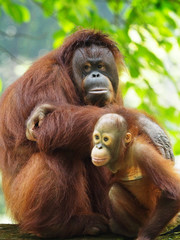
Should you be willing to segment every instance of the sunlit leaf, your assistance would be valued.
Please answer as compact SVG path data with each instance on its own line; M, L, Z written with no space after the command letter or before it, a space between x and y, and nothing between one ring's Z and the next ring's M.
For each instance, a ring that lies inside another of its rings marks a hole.
M67 34L63 31L65 30L60 29L62 30L60 30L56 32L55 32L53 36L55 40L53 44L53 48L57 48L62 44L64 39L66 35Z
M159 42L160 45L165 48L165 49L168 53L172 48L173 46L173 44L167 41L163 40Z
M180 46L180 37L177 37L177 41L179 46Z
M130 65L129 68L130 73L133 78L137 78L138 77L140 73L138 68L136 68L138 67L134 65Z
M1 78L0 79L0 94L2 92L3 88L3 82Z
M8 4L8 2L7 2L3 4L3 8L6 13L11 17L12 17L14 21L19 22L17 23L28 22L30 19L30 13L29 11L25 6L10 2L12 3Z
M107 1L109 7L111 11L115 13L119 13L120 11L120 9L121 11L124 5L124 2L120 0L115 0L117 1L108 0L110 1Z

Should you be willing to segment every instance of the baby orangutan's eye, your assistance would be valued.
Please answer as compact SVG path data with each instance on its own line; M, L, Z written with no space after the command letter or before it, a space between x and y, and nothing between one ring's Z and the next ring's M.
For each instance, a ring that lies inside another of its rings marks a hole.
M100 142L100 135L97 131L97 133L94 133L93 138L94 143L96 144Z
M95 135L95 139L98 140L99 140L99 136L97 135Z
M112 142L112 138L110 136L106 135L104 136L103 137L103 143L107 146L111 144Z

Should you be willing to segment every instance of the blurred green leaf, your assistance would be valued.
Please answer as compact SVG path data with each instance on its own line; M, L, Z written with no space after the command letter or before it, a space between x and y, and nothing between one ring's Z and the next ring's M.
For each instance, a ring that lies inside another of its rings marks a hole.
M124 2L120 0L112 1L114 0L108 0L107 2L109 7L112 12L116 13L120 13L120 9L121 11L124 5Z
M140 56L144 56L148 61L148 64L154 66L152 67L156 67L158 65L162 67L164 67L163 62L152 52L146 47L143 46L139 44L135 44L138 46L138 51Z
M66 35L65 31L62 29L60 29L60 30L54 33L53 37L55 40L53 44L54 49L55 48L59 47L62 43L64 39L64 38Z
M173 44L167 41L163 40L159 42L160 46L163 46L161 47L166 48L164 49L168 52L172 49L173 45Z
M137 65L133 64L132 63L129 67L129 69L130 73L133 78L137 78L138 77L140 73Z
M3 6L4 11L11 17L12 17L14 21L19 23L26 22L30 21L30 13L29 11L25 6L21 5L11 2L7 1L8 2L3 2L2 6Z
M173 148L175 155L180 155L180 146L179 148L180 144L180 140L178 139L180 139L180 135L179 134L176 138L177 140L173 147Z
M3 88L3 82L1 78L0 79L0 94L2 92Z
M177 40L179 47L180 45L180 35L178 38L177 36Z

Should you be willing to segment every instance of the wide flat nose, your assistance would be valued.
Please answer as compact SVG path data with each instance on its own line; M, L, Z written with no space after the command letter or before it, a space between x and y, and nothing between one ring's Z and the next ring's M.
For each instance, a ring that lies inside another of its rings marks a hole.
M98 72L93 72L91 76L93 77L91 78L96 78L100 77L100 73Z
M96 144L96 148L101 149L103 148L102 144L100 143L98 144Z

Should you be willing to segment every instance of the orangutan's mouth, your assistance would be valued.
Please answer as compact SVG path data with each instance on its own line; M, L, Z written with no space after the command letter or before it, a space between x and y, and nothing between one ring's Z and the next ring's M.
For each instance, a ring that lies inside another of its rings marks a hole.
M93 156L92 161L95 166L102 166L106 164L109 160L108 158L100 158L94 157Z
M90 90L89 93L92 94L104 94L108 93L108 89L106 88L94 88Z

